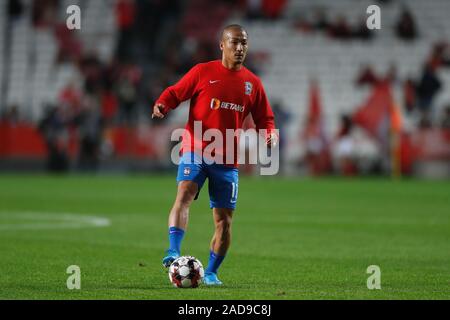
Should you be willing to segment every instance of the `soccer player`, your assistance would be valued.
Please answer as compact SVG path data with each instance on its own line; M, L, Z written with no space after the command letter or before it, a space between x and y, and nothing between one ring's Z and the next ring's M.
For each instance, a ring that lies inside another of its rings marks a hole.
M248 34L241 25L229 25L223 29L220 45L223 59L199 64L191 69L179 82L163 91L153 108L152 118L162 119L171 110L176 108L181 102L190 99L189 118L185 129L190 136L188 140L183 136L181 157L177 175L178 189L176 199L169 215L169 247L163 260L163 266L168 267L180 254L181 243L188 224L189 210L190 205L197 197L206 179L209 179L209 194L215 229L210 245L210 256L204 279L205 285L222 285L217 276L218 269L224 259L230 245L232 220L238 196L238 172L237 157L234 155L234 163L229 164L224 160L222 164L205 160L202 151L210 142L201 140L198 145L194 133L194 122L200 121L203 132L209 129L219 129L224 138L227 129L236 130L242 128L242 124L247 115L251 114L258 129L267 129L266 143L269 147L276 145L279 136L275 133L274 116L263 87L259 78L243 66L248 50ZM216 150L217 154L222 154L225 160L225 150ZM194 146L201 145L200 149Z

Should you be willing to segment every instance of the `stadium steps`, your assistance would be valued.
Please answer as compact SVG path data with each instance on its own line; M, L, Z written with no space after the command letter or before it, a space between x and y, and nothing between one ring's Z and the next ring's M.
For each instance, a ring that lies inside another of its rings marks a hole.
M24 0L25 11L22 17L12 25L10 53L11 57L6 96L6 106L17 105L21 114L26 116L31 120L37 121L42 117L45 106L49 103L56 103L60 90L72 81L80 83L81 79L79 72L75 66L66 63L59 65L55 64L58 51L58 44L52 29L35 29L31 24L31 0ZM117 32L114 19L114 0L98 0L94 1L78 0L62 0L60 4L59 19L63 24L67 18L66 8L71 4L80 5L82 12L82 32L77 33L81 38L83 46L98 53L101 60L107 62L111 60L114 54L116 37ZM6 23L5 7L6 2L2 0L0 8L0 26ZM0 50L0 72L3 68L3 50ZM4 46L4 36L3 33L0 37L0 49Z

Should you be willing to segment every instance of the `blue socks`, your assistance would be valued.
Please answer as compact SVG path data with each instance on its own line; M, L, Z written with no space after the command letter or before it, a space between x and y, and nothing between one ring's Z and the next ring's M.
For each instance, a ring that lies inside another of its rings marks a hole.
M209 272L217 274L217 271L223 261L225 257L226 256L220 256L216 254L211 250L210 253L209 261L208 266L206 270L206 272Z
M169 238L170 246L169 250L173 250L177 252L178 253L180 253L181 242L184 236L184 230L174 227L170 227L169 230Z
M184 236L185 231L179 228L175 227L169 227L169 238L170 246L169 250L173 250L180 254L181 243ZM217 274L218 269L224 260L225 256L220 256L216 254L211 250L210 253L208 266L206 272L214 273Z

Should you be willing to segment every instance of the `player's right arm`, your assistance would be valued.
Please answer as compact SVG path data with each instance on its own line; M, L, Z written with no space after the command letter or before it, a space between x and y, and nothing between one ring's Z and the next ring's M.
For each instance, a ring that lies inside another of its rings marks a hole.
M195 95L200 76L200 66L199 64L195 66L179 80L176 84L165 89L161 95L157 100L153 108L152 118L163 118L171 110L176 108L180 103L189 99Z

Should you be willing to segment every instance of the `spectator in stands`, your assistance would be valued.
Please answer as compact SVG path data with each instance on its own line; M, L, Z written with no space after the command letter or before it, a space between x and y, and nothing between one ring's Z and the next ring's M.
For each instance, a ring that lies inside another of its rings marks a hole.
M99 150L101 142L102 130L102 120L98 104L98 100L95 96L89 95L84 99L83 107L77 122L79 130L79 141L80 147L78 165L80 169L89 171L98 169L99 159Z
M399 18L399 20L396 25L396 33L398 37L404 40L413 40L417 38L418 34L418 33L415 21L413 16L411 12L406 8L404 8Z
M444 118L442 119L441 126L442 129L450 130L450 104L446 106L443 111L444 113Z
M104 64L102 63L100 69L101 67L101 86L104 88L112 88L115 90L116 83L119 81L120 76L121 66L117 59L114 56L108 63Z
M141 79L141 71L136 65L132 64L128 64L123 66L116 87L118 97L120 106L120 118L130 125L135 124L136 108L138 97L138 86Z
M336 20L335 22L330 24L328 29L328 33L332 38L344 40L350 39L352 36L352 32L350 27L345 17L341 15L339 15Z
M415 109L416 103L416 85L415 81L411 78L409 78L404 82L403 89L404 103L406 111L410 113Z
M134 0L117 0L115 9L116 13L116 22L119 35L116 55L120 62L127 59L130 57L131 47L133 40L133 29L135 21L136 13L136 5Z
M366 17L361 17L358 24L354 29L354 30L352 34L352 38L363 40L369 40L373 38L374 33L369 29L367 27L366 21Z
M265 18L267 18L273 20L280 18L283 12L287 2L287 0L262 0L262 10Z
M438 42L433 46L431 54L428 62L437 68L442 67L449 67L450 65L450 47L447 42L443 41L439 42Z
M441 63L443 67L450 67L450 44L447 42L440 42L437 46L438 49L436 50L438 51L441 58Z
M357 168L356 163L354 158L355 148L354 141L352 137L353 123L350 116L346 115L341 115L341 126L339 130L335 139L333 148L334 152L335 166L337 171L341 174L347 176L351 176L357 174Z
M79 113L81 108L82 96L82 92L76 87L75 81L71 81L68 85L63 88L59 95L58 100L60 105L69 113L71 118L77 117Z
M262 0L247 0L246 3L246 18L250 20L254 20L259 19L263 17L262 8Z
M116 123L119 106L119 103L115 93L111 88L106 87L101 90L100 96L100 100L101 116L102 122L105 127L109 127Z
M182 8L180 0L157 0L147 1L136 1L136 14L134 26L138 31L135 35L134 42L138 45L141 50L145 51L147 55L150 59L155 58L161 59L158 55L165 55L165 46L155 46L155 42L161 35L167 32L161 32L161 28L164 26L163 22L166 21L181 21L180 13ZM173 33L173 30L168 32Z
M422 75L420 80L418 84L417 90L418 106L421 111L427 113L432 111L434 98L441 88L442 84L436 73L436 66L431 65L430 63L426 63L423 69Z
M24 7L22 1L23 0L8 0L8 11L9 17L13 20L15 20L21 17L23 13L24 9Z
M55 34L58 44L58 48L59 50L57 60L58 63L66 62L67 61L77 63L81 59L82 55L82 44L80 40L76 35L76 34L67 28L66 23L58 23L55 28Z
M355 85L358 86L363 86L367 85L369 86L373 86L377 85L381 81L380 77L376 74L371 65L368 64L361 67L358 75L355 81Z
M67 124L61 109L57 107L49 105L46 108L43 119L39 123L38 127L45 139L47 147L47 167L50 172L66 172L69 168L69 162L67 142L68 140Z
M315 11L314 15L315 17L313 21L314 21L314 29L318 31L327 31L329 27L329 23L325 12L322 8L317 8Z
M32 11L33 25L38 28L43 28L50 27L54 26L57 20L58 0L34 0L33 3Z
M84 54L80 62L80 70L84 78L84 88L85 92L92 94L94 93L98 93L103 85L104 85L103 80L103 68L102 64L99 59L97 54L93 52L88 53Z

